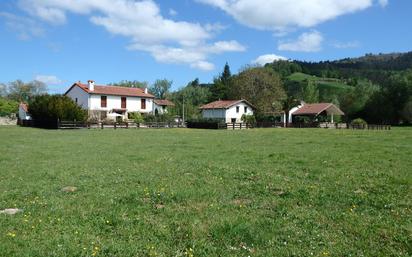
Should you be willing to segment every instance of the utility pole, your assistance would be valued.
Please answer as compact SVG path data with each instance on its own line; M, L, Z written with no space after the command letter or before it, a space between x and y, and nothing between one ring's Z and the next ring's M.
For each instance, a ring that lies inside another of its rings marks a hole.
M184 106L185 108L184 103L184 95L182 98L183 105L181 106L183 106L182 115L182 121L184 125L185 122L185 110Z

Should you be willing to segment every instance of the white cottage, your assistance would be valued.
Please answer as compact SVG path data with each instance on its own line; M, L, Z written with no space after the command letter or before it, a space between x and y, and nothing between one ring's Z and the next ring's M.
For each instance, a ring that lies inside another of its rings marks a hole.
M168 100L155 99L154 102L153 114L157 115L160 114L165 114L169 112L168 108L173 107L176 105L172 102Z
M95 81L89 80L87 85L80 82L75 83L69 88L65 94L67 96L74 100L79 106L89 111L89 115L96 115L98 119L104 119L108 117L114 117L119 116L125 119L130 112L151 113L153 112L153 104L154 96L148 93L147 89L110 86L95 85Z
M203 118L208 118L219 119L223 120L227 123L238 123L242 122L241 118L243 114L248 115L252 115L254 114L253 110L254 108L248 101L244 100L221 100L212 102L202 106L199 108L202 110L202 114Z

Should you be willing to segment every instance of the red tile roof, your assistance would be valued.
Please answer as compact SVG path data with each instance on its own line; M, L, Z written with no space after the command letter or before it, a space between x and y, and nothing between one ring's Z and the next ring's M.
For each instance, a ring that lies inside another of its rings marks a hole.
M95 85L93 91L90 91L88 85L79 82L74 84L70 88L65 94L67 94L74 86L78 86L79 87L87 93L91 94L106 95L126 96L139 97L154 98L154 96L148 93L146 94L144 89L140 88L133 88L123 87L113 86L99 85Z
M207 104L200 107L200 109L227 109L239 103L244 102L246 103L253 108L254 108L252 104L245 100L218 100L220 101L215 101Z
M163 106L174 106L176 105L172 102L168 100L155 99L154 102L156 105Z
M338 115L344 115L344 114L338 107L331 103L318 103L314 104L305 104L299 109L292 114L295 115L318 115L324 111L330 112L330 113Z
M28 105L25 103L20 103L20 106L27 114L28 110Z

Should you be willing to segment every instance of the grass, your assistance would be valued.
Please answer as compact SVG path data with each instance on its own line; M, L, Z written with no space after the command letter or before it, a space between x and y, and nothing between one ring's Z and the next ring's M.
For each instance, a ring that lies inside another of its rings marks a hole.
M25 211L13 216L0 214L0 256L254 256L412 256L412 211L411 176L412 130L407 128L396 128L391 131L361 131L306 129L257 129L245 131L167 130L90 130L58 131L11 127L0 127L0 209L18 207ZM75 186L79 190L69 193L60 191L65 186Z
M291 74L288 78L288 79L293 81L302 82L306 80L315 82L320 90L326 91L337 92L343 92L351 88L351 87L337 79L329 78L322 78L315 76L310 75L303 73L296 72L296 73Z

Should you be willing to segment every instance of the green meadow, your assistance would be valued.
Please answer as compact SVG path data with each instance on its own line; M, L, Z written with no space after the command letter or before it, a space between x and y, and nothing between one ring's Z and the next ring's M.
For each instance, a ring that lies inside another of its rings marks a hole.
M308 129L257 129L238 131L224 131L177 129L81 130L47 130L13 127L0 127L0 209L17 208L24 210L14 215L0 214L0 256L38 257L51 256L376 256L412 256L412 128L394 128L390 131L367 131ZM70 192L64 192L63 187L76 187Z

